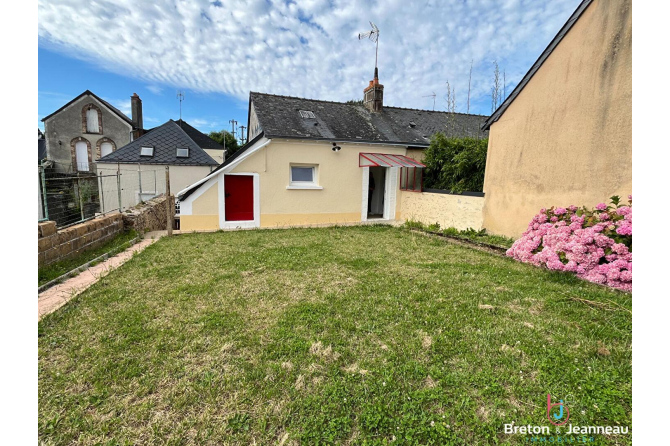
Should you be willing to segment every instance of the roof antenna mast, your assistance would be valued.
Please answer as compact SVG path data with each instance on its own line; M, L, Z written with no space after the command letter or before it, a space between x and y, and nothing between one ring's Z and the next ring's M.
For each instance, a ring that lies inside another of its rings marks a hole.
M375 57L375 78L377 78L378 68L378 50L379 30L377 26L372 22L370 20L370 24L372 28L370 32L360 33L358 35L359 40L363 39L368 38L376 44Z
M181 128L182 114L182 101L184 100L184 96L183 91L179 90L177 93L177 97L179 101L179 109L180 113L179 117L180 121L180 126Z
M433 107L433 111L435 111L435 103L436 93L434 92L431 93L433 94L422 96L423 97L432 97L434 102Z

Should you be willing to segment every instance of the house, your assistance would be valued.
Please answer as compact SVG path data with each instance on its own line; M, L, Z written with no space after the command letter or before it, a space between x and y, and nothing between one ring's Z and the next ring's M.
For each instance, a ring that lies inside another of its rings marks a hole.
M419 162L432 134L441 131L453 136L485 136L480 129L485 120L484 116L389 107L383 105L383 88L376 68L374 78L365 89L363 103L341 103L250 92L248 116L249 142L209 175L180 191L178 197L181 203L181 227L183 231L244 227L267 227L383 221L389 222L401 219L401 194L421 191L423 164Z
M182 189L208 174L219 164L206 152L205 147L216 147L216 142L186 123L171 120L153 129L136 139L99 159L96 164L96 172L100 179L101 187L100 199L102 212L120 208L126 208L165 192L165 170L169 166L170 187L175 191ZM118 191L117 182L121 183L121 192ZM118 180L116 172L120 173Z
M484 189L483 225L489 232L517 237L526 229L528 223L540 209L553 206L584 205L590 206L607 201L612 194L627 197L632 191L632 8L631 0L584 0L561 29L509 96L485 123L484 129L490 129Z
M142 101L136 93L131 96L132 119L128 117L116 108L90 91L86 90L56 111L41 120L44 122L47 159L51 161L56 172L66 173L89 172L95 171L93 164L100 158L127 144L143 134Z

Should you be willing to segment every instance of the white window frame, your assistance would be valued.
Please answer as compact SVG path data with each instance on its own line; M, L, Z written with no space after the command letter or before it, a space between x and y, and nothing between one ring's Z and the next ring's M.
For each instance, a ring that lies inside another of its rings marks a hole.
M308 110L299 110L300 116L305 119L316 119L316 118L313 112Z
M289 164L289 184L287 187L288 190L293 190L297 189L304 190L321 190L324 188L318 185L318 165L314 164ZM312 181L293 181L293 168L312 168Z
M188 147L183 147L175 149L177 150L176 157L179 158L189 158L190 154L190 151ZM179 155L179 151L182 150L186 150L186 155Z
M140 156L145 157L153 157L154 155L154 147L152 146L141 146ZM145 149L150 149L152 153L148 154L143 153Z

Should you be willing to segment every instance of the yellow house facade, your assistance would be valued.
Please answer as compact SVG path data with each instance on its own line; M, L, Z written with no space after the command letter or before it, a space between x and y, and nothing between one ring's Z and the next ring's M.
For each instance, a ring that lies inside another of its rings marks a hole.
M182 231L196 231L241 228L261 228L381 222L394 222L402 219L403 194L421 193L422 165L417 160L434 132L443 129L447 119L454 119L451 113L383 107L383 88L376 77L366 89L365 101L361 104L329 102L256 93L250 95L248 128L250 141L211 174L176 194L180 201L180 226ZM486 117L475 115L460 115L463 123L459 128L477 135Z
M607 202L612 195L627 197L632 191L632 8L630 0L584 0L530 70L502 105L487 121L484 128L490 130L484 189L485 196L483 213L484 227L491 233L517 237L526 229L528 223L540 209L553 206L584 205L591 207L600 202Z

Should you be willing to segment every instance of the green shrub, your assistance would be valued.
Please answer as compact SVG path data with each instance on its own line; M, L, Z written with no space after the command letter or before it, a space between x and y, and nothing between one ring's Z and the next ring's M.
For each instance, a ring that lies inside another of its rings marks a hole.
M424 187L446 190L458 193L465 191L479 192L483 191L484 174L485 170L488 139L466 138L448 138L442 133L436 133L431 139L431 144L425 151L423 162L426 166L424 174Z
M437 221L436 223L428 225L426 229L427 231L432 232L439 232L440 230L440 225Z

